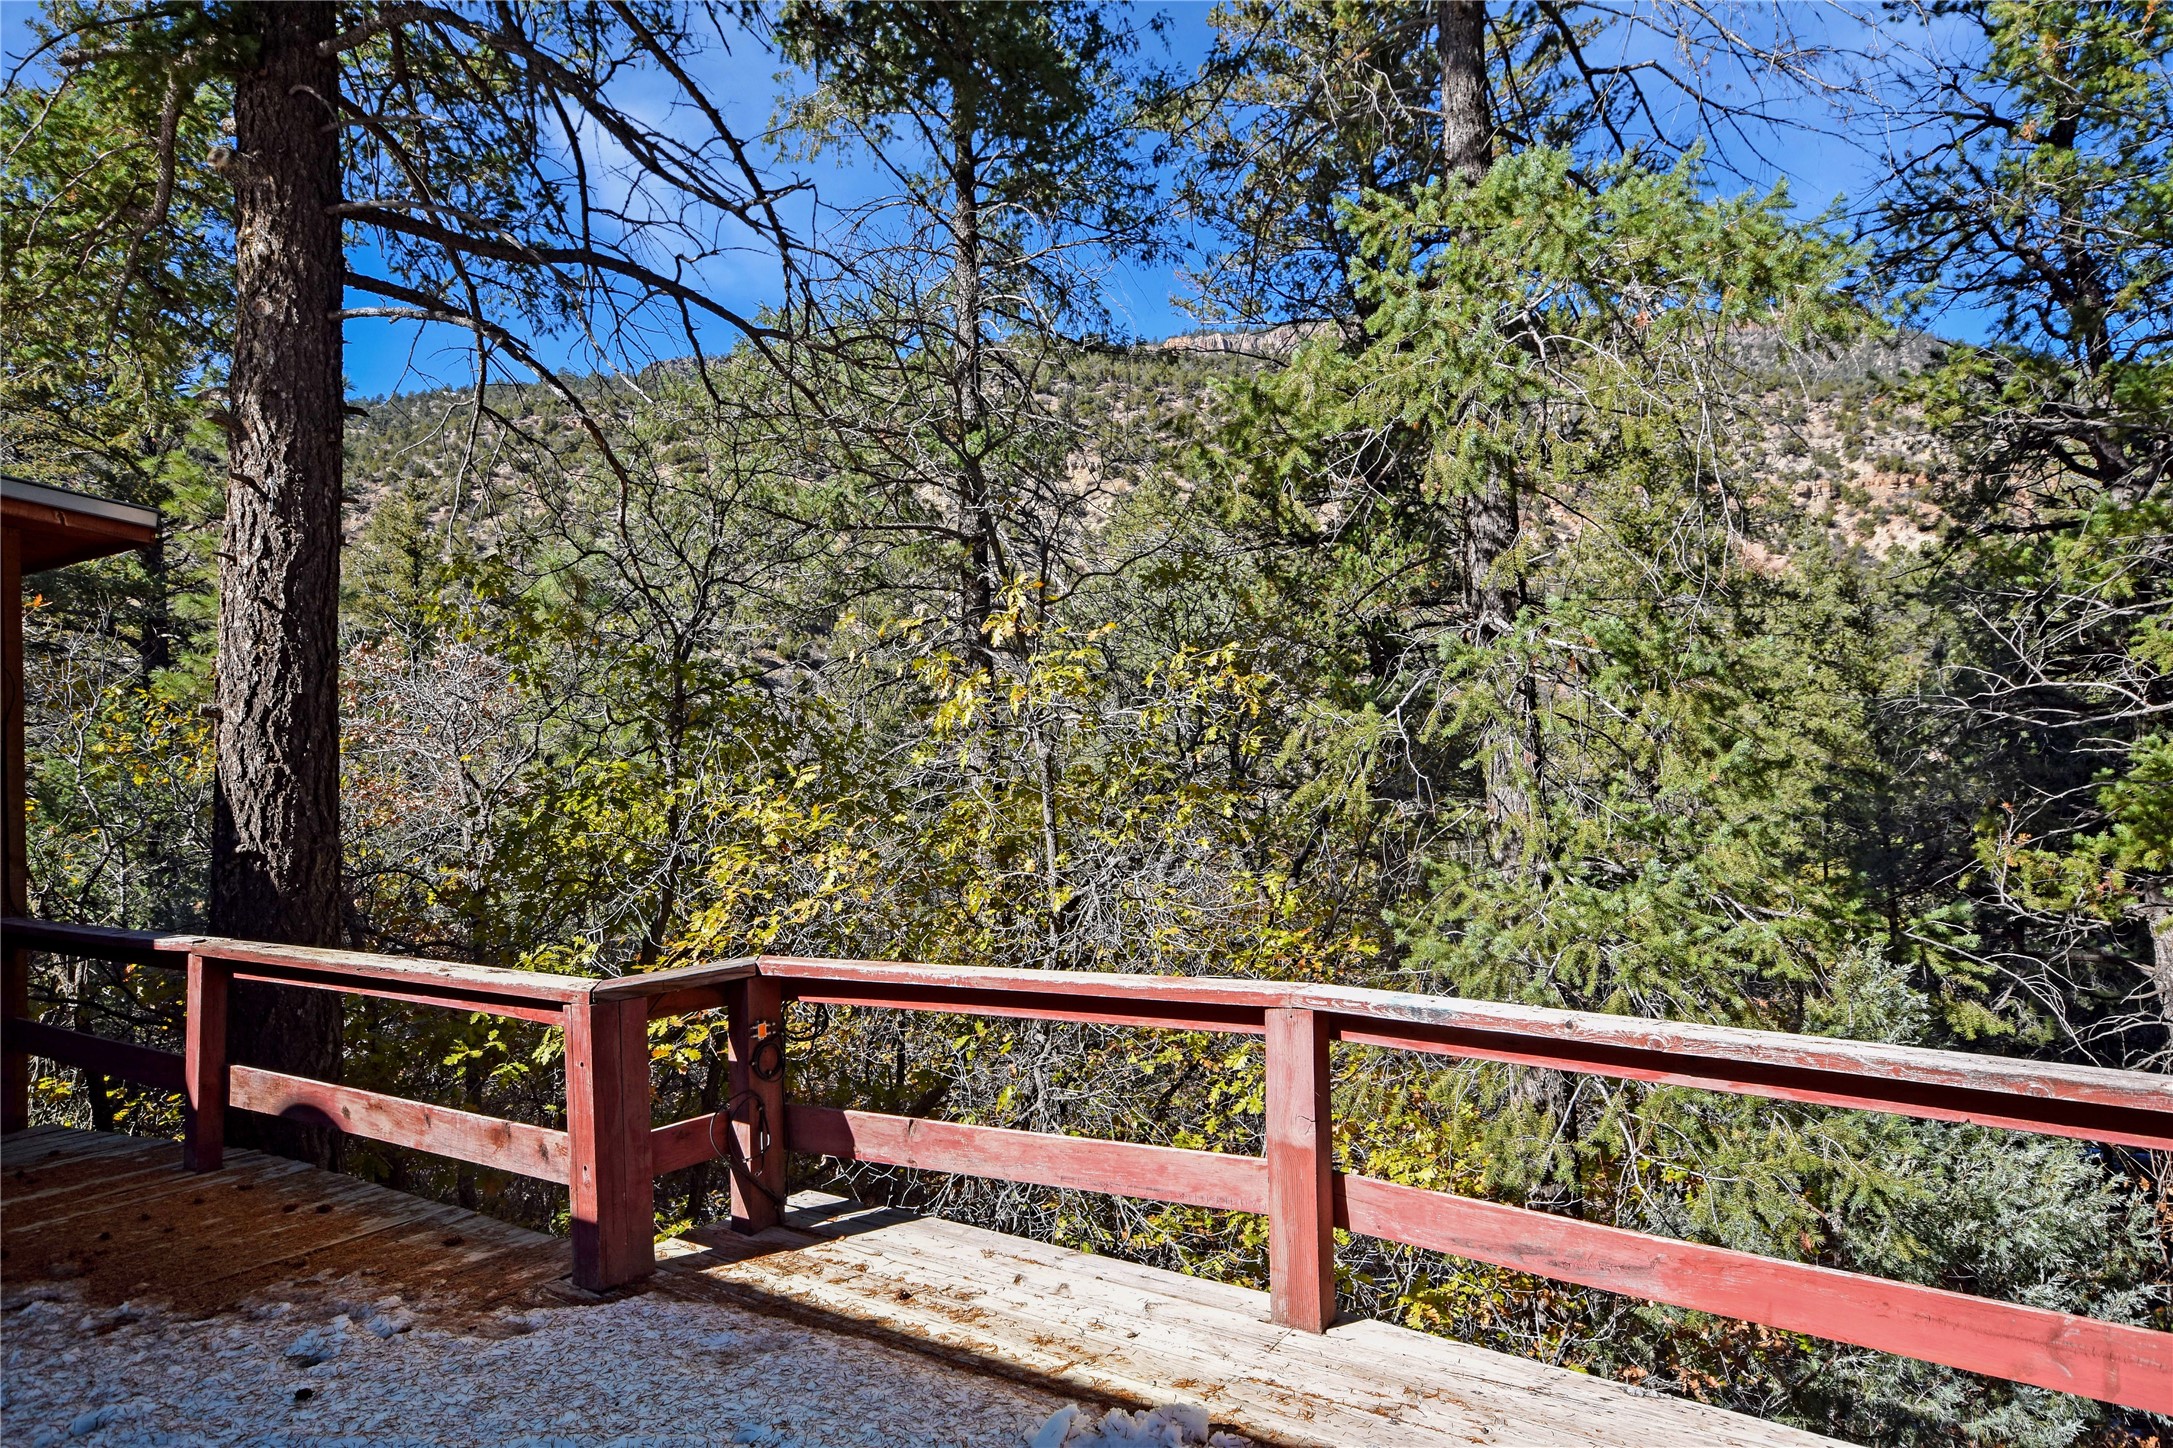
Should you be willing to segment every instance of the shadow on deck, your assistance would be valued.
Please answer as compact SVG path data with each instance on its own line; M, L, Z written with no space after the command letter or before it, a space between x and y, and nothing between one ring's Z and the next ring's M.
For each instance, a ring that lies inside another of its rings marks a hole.
M136 1441L150 1431L201 1441L321 1441L324 1436L385 1432L407 1442L586 1441L1017 1445L1065 1402L1205 1404L1219 1427L1281 1444L1819 1444L1832 1440L1376 1322L1347 1322L1320 1336L1270 1325L1264 1294L836 1198L801 1195L784 1225L749 1239L715 1228L660 1246L661 1270L642 1287L599 1295L572 1286L564 1242L367 1183L243 1151L212 1175L185 1174L172 1143L43 1127L7 1137L0 1151L8 1369L5 1434L10 1443L68 1431L91 1441Z

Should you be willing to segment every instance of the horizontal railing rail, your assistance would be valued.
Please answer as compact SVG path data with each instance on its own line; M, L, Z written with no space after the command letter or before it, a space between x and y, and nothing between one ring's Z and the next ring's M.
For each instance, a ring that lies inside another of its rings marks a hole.
M568 1187L575 1282L597 1290L634 1280L653 1268L652 1135L670 1144L685 1136L687 1125L651 1129L647 1022L654 1016L723 1008L744 1021L756 967L751 959L604 979L195 935L138 932L11 918L3 921L9 1012L0 1023L11 1081L23 1078L15 1060L31 1054L184 1094L184 1165L205 1172L222 1164L228 1109L264 1113ZM534 1022L564 1029L565 1129L512 1121L229 1061L225 1028L228 994L234 981L312 989ZM187 977L183 1053L118 1042L19 1016L26 993L27 953L31 950L180 971ZM12 1091L5 1103L6 1131L27 1125L27 1101ZM707 1117L692 1124L707 1139L716 1135Z
M2173 1333L1643 1233L1339 1171L1333 1162L1330 1045L1339 1042L2173 1151L2173 1079L2141 1072L2011 1060L1893 1045L1362 989L1243 980L976 968L769 956L602 981L185 935L157 936L7 920L9 960L27 948L180 967L189 973L187 1053L180 1057L10 1016L5 1046L187 1092L189 1164L215 1168L226 1106L283 1115L570 1186L576 1280L602 1288L651 1270L654 1175L725 1156L731 1165L733 1224L750 1232L775 1223L783 1199L787 1151L1267 1215L1272 1316L1284 1325L1321 1331L1335 1318L1334 1231L1339 1228L1515 1270L2159 1412L2173 1412ZM1266 1049L1266 1154L1256 1157L1015 1130L787 1102L782 1019L787 1002L1261 1035ZM566 1131L508 1122L224 1061L224 988L230 980L266 981L547 1022L566 1029ZM661 1126L651 1123L647 1022L719 1007L727 1012L732 1109Z

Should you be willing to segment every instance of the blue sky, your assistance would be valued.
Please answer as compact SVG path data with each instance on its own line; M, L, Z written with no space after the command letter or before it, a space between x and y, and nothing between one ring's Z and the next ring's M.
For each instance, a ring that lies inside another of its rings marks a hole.
M470 374L465 337L447 328L418 339L416 327L402 323L362 320L348 323L345 361L352 394L365 397L465 380ZM781 90L782 62L748 38L727 53L715 48L695 57L690 68L738 134L749 137L767 131ZM1176 304L1183 285L1176 264L1146 268L1115 262L1107 273L1105 298L1121 334L1156 340L1197 325ZM848 206L881 194L889 188L870 166L828 153L812 162L778 159L777 171L804 179L826 207ZM1204 4L1167 4L1151 7L1169 17L1162 36L1146 38L1150 61L1192 67L1207 53L1213 37ZM744 268L712 268L706 282L714 299L745 314L778 299L775 267L764 258L750 258ZM705 330L705 345L730 346L734 338L722 325Z
M410 324L360 318L347 323L346 364L352 394L365 397L458 383L468 378L470 365L464 334L445 328L418 330ZM1876 180L1876 157L1838 137L1799 131L1765 148L1779 166L1745 166L1745 182L1762 187L1785 178L1799 213L1816 215L1842 196L1859 196ZM716 47L694 59L695 74L743 136L766 130L778 95L779 61L748 40L726 53ZM1118 264L1108 273L1106 298L1120 331L1144 339L1162 338L1194 325L1178 304L1185 290L1179 261L1152 267ZM1212 40L1206 0L1170 0L1153 8L1168 18L1161 37L1148 39L1150 59L1188 69L1206 54ZM712 266L703 282L717 301L749 313L777 297L775 266L750 257L749 264ZM865 167L830 155L813 161L789 163L828 204L845 204L874 193L877 183ZM10 59L22 55L29 40L28 19L37 12L29 0L0 0L0 38ZM567 346L540 348L553 364L572 360ZM353 261L360 270L370 269L376 258L359 250Z

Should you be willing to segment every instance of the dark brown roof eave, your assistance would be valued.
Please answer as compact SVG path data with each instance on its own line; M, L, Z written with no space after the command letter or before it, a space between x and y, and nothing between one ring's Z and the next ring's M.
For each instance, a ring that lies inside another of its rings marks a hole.
M156 540L159 520L157 510L0 475L0 524L20 541L23 573L37 572L142 547Z

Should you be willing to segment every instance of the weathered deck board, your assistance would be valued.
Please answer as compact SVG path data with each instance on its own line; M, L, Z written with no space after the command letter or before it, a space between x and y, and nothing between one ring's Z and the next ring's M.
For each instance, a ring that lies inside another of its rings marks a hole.
M1266 1294L913 1215L803 1193L785 1225L750 1239L707 1228L674 1245L665 1276L694 1272L760 1300L802 1305L980 1362L996 1362L1100 1396L1148 1402L1180 1397L1204 1403L1220 1421L1266 1442L1338 1444L1706 1444L1748 1448L1806 1448L1833 1440L1376 1322L1346 1322L1319 1336L1269 1324Z
M255 1153L235 1153L232 1169L201 1175L182 1172L177 1143L51 1129L32 1129L0 1140L0 1198L5 1204L0 1270L10 1282L45 1279L69 1281L94 1303L111 1303L150 1293L190 1313L228 1310L265 1286L318 1273L388 1275L405 1286L418 1277L445 1278L465 1311L565 1274L563 1243L467 1212Z
M101 1448L151 1441L245 1447L269 1441L422 1443L487 1448L510 1442L638 1442L660 1448L712 1448L725 1442L794 1442L831 1448L1014 1448L1077 1394L960 1367L880 1342L877 1335L748 1310L723 1289L687 1273L645 1290L596 1295L570 1286L567 1242L366 1183L235 1150L218 1173L184 1174L175 1143L44 1129L0 1138L0 1342L7 1360L0 1443L78 1441Z
M684 1308L693 1320L727 1302L798 1322L815 1345L871 1338L878 1347L808 1347L810 1355L903 1348L949 1365L928 1368L970 1402L989 1400L980 1380L1044 1406L1079 1396L1126 1403L1201 1402L1222 1425L1269 1444L1407 1445L1492 1443L1590 1445L1714 1444L1738 1448L1807 1448L1830 1440L1375 1322L1345 1323L1320 1336L1272 1326L1264 1294L895 1211L803 1194L785 1225L748 1239L718 1227L664 1246L667 1266L646 1288L601 1301L649 1301L649 1323ZM569 1285L567 1243L451 1207L241 1150L216 1174L182 1173L178 1144L40 1128L0 1140L0 1272L10 1284L62 1281L91 1308L156 1298L182 1319L238 1312L305 1281L370 1280L475 1343L524 1308L599 1302Z

